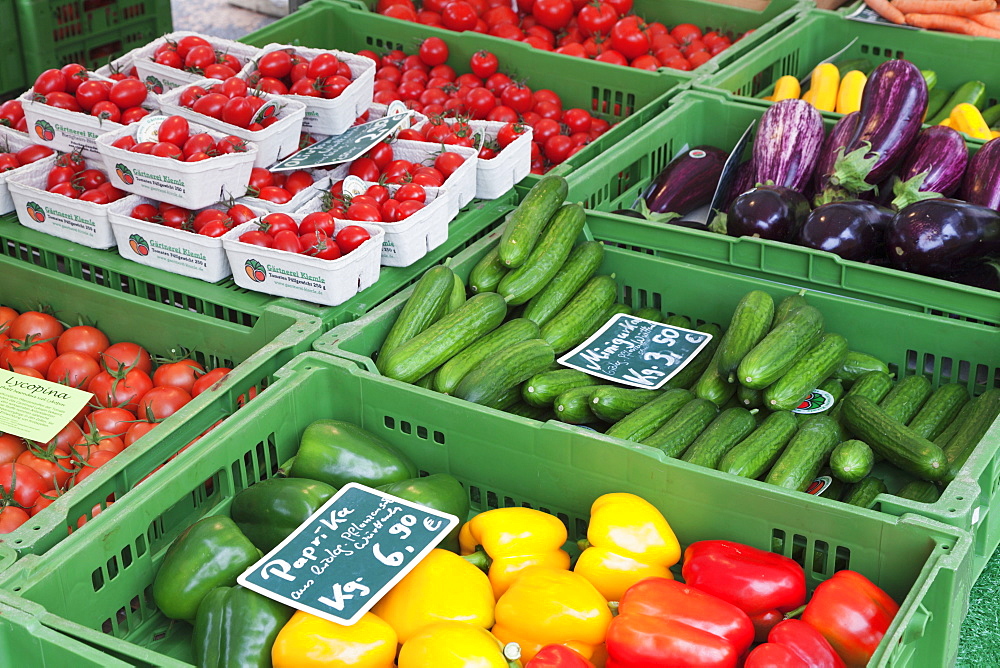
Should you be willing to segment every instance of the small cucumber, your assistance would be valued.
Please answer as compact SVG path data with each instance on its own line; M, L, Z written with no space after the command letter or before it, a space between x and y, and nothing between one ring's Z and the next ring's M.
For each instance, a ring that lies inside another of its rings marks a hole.
M744 408L738 407L723 411L695 440L684 453L681 459L690 463L715 469L721 459L731 448L752 432L757 426L753 413Z
M665 317L662 321L664 325L689 329L696 329L700 331L706 331L700 327L695 327L687 316L676 314Z
M665 384L665 388L678 388L689 389L704 372L715 358L715 353L722 335L720 328L715 324L706 323L693 329L707 333L713 337L697 356L692 360Z
M983 438L1000 413L1000 390L991 388L972 401L970 410L945 448L944 453L949 464L949 469L944 479L947 482L952 480L965 463L973 451Z
M583 208L578 204L567 204L557 210L527 260L521 266L505 275L496 290L512 305L523 304L543 289L563 266L571 251L574 243L583 228L586 218Z
M969 400L969 394L965 386L954 383L949 383L940 386L927 400L917 414L908 424L909 428L924 438L932 440L942 432L951 424Z
M604 245L597 241L587 241L577 246L552 280L537 294L529 300L521 316L531 320L541 327L559 312L587 282L596 272L604 258Z
M469 288L472 293L495 292L501 281L507 273L507 270L500 261L498 248L494 247L476 263L469 275Z
M883 399L893 387L893 380L889 374L878 371L866 373L852 385L846 396L863 396L877 403ZM842 411L843 401L837 402L831 412L831 416L839 420Z
M931 440L944 449L968 418L972 411L975 404L974 400L969 400L962 408L959 413L946 427L939 435Z
M833 378L850 381L855 381L865 374L874 371L880 371L886 374L889 372L888 365L881 360L873 356L855 351L849 351L842 363L832 374Z
M819 337L823 324L823 318L819 311L813 307L806 305L791 311L783 322L772 329L740 362L737 372L738 382L754 389L764 389L782 377L814 344Z
M941 111L945 104L951 96L952 91L944 89L939 86L935 86L933 90L929 91L927 109L925 115L925 119L934 117Z
M599 323L602 324L617 314L621 313L629 315L632 315L632 308L626 304L620 303L613 303Z
M658 429L679 411L683 406L694 398L692 393L684 389L670 389L633 411L614 424L606 431L606 435L630 441L640 442Z
M518 388L521 383L552 363L554 359L554 354L550 346L542 339L530 339L513 344L481 362L466 374L455 389L454 396L475 403L491 407L498 407L497 402L514 388Z
M879 478L869 476L852 486L846 496L842 499L844 503L851 505L868 509L873 507L879 494L883 494L888 492L887 486L883 480Z
M967 81L957 89L934 116L924 121L929 125L937 125L951 114L952 109L962 103L968 103L980 108L982 107L986 97L986 84L980 81Z
M718 362L720 375L731 383L736 381L735 373L744 356L760 342L771 328L775 307L772 297L767 293L760 290L754 290L743 296L737 304L730 324L720 344Z
M992 129L1000 120L1000 103L983 110L982 114L983 118L987 125Z
M414 382L414 385L427 389L433 390L437 375L437 370L434 370Z
M878 405L890 418L903 424L910 422L931 394L931 383L925 376L915 375L900 380Z
M800 404L802 399L826 379L838 368L847 352L847 341L843 336L833 333L827 333L822 336L817 344L810 349L793 364L790 369L775 382L763 391L764 406L772 410L792 410Z
M930 482L920 480L916 480L908 483L896 492L894 496L914 501L924 503L935 503L940 497L940 491L936 485Z
M761 390L751 389L739 384L736 391L736 396L741 405L747 408L758 408L763 407L763 394Z
M840 433L839 427L834 419L821 415L815 415L801 424L766 477L765 482L778 486L799 491L805 491L829 459L830 454L839 441Z
M448 394L452 393L464 376L482 361L500 352L509 346L522 341L539 338L539 329L533 322L520 318L506 322L493 331L474 342L449 360L438 369L435 381L435 390Z
M606 422L613 423L618 422L635 410L662 394L663 390L650 390L638 388L627 388L610 385L604 385L593 390L590 399L590 408L594 415Z
M646 306L636 310L634 316L657 322L663 323L664 319L663 314L657 309L651 306Z
M833 398L834 403L833 407L822 413L837 420L839 412L840 403L844 395L844 388L841 379L829 378L820 385L818 389L829 393ZM796 413L796 416L800 423L809 418L811 414ZM847 434L844 434L845 439Z
M803 292L787 297L780 302L775 309L772 329L776 327L787 319L791 312L803 306L808 305Z
M683 453L697 437L714 419L718 413L718 409L715 404L704 399L696 398L686 404L671 418L652 434L640 442L645 445L661 449L667 456L675 457Z
M773 465L786 445L798 428L798 423L793 414L788 411L769 413L764 420L755 430L726 453L722 458L717 467L719 471L753 479L757 478L769 470Z
M834 63L841 75L841 77L848 72L855 70L861 71L867 75L872 71L872 65L870 60L866 58L853 58L840 61Z
M520 403L520 388L515 385L504 392L491 403L490 407L507 412L511 406Z
M840 480L850 483L856 483L869 474L874 464L874 453L867 444L860 440L852 439L839 443L831 453L829 462L833 475Z
M392 352L427 328L443 315L454 288L454 271L443 265L437 265L427 270L415 285L411 294L383 342L376 360L376 366L380 372L385 373L385 363Z
M488 292L475 295L452 313L447 314L421 332L390 352L384 359L383 375L405 382L413 382L445 362L476 340L497 328L503 321L506 315L506 303L500 295ZM452 281L448 276L449 289Z
M553 404L556 418L561 421L572 424L586 424L598 421L598 417L591 410L590 396L597 386L586 386L571 389L564 392L557 397Z
M554 417L550 406L534 406L522 401L518 401L504 409L507 413L543 422Z
M730 383L719 374L718 359L718 348L707 366L692 388L697 397L711 401L717 406L723 406L736 392L736 383Z
M554 175L548 175L541 178L525 196L521 203L510 216L502 233L498 248L501 261L507 268L516 269L527 261L552 216L563 203L568 193L568 184L564 178Z
M448 302L446 306L445 313L449 313L455 310L467 301L466 290L465 285L460 275L454 274L454 282L451 294L449 295Z
M590 279L570 301L566 306L541 327L542 338L549 342L558 356L577 345L604 323L604 318L615 299L617 292L617 284L611 276L599 275Z
M593 386L598 381L595 377L574 369L563 368L555 370L544 371L533 376L522 386L522 398L530 405L551 408L557 396L570 389L578 387Z

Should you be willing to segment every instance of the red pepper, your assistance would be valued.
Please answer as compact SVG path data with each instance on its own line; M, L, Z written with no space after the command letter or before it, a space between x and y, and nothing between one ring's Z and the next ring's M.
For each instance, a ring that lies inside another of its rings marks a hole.
M862 575L854 571L844 570L838 572L817 587L801 618L821 633L850 668L866 666L887 631L899 609L898 604L886 593Z
M784 614L802 606L806 599L806 583L803 568L790 558L738 543L720 540L708 540L692 543L685 552L682 572L685 583L731 603L745 612L756 627L756 642L765 642L772 627L782 620Z
M822 634L808 624L798 619L790 619L777 624L768 635L768 643L757 646L747 658L743 668L845 668L845 664Z
M595 668L594 664L567 646L556 644L544 646L526 665L525 668Z

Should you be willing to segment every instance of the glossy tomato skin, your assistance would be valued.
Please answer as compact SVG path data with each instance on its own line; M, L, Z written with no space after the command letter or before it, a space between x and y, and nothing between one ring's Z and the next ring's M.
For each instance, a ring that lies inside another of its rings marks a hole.
M371 238L369 233L362 227L354 225L349 225L341 229L336 236L336 242L339 248L346 254L352 252L363 243Z
M152 371L152 363L150 355L143 347L131 342L118 342L110 346L101 353L101 362L108 371L117 371L124 366L140 370L149 375Z
M91 380L86 389L95 396L92 401L93 405L105 408L119 407L135 413L141 399L153 388L153 383L148 374L137 369L133 369L120 378L105 371L98 374Z
M98 409L89 414L86 420L87 429L122 437L136 420L136 414L126 409L118 407Z
M51 488L45 486L45 480L35 470L21 464L12 463L0 465L0 487L5 495L11 495L16 503L23 508L30 509L35 503L40 493Z
M137 416L147 421L157 421L173 415L191 401L191 395L182 388L171 386L160 386L149 390L142 398L138 407Z

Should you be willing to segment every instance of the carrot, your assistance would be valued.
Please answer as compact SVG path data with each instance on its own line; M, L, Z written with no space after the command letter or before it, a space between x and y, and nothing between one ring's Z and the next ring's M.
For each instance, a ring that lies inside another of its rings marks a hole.
M968 17L982 25L995 30L1000 30L1000 11L994 11L973 15Z
M865 4L874 11L887 20L899 25L905 24L904 14L890 3L889 0L865 0Z
M953 15L908 13L905 17L907 24L915 27L946 31L970 36L989 37L1000 39L1000 30L994 30L980 24L968 18Z
M892 4L904 14L914 13L965 16L989 12L996 9L996 0L893 0Z

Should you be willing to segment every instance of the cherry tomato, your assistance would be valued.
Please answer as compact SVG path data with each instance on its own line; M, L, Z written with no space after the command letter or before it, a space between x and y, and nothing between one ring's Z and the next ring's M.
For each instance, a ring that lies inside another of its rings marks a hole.
M247 128L250 124L254 111L246 98L242 97L236 97L228 100L222 111L222 120L227 123L234 125L241 128Z
M669 33L679 44L683 45L702 37L702 31L695 25L688 23L677 24Z
M215 151L219 153L228 154L246 152L247 148L247 141L241 138L230 135L223 138L216 142Z
M232 220L234 225L238 225L255 219L257 216L250 208L243 204L236 204L228 208L226 215Z
M371 238L369 233L362 227L354 225L348 225L341 229L336 236L336 242L339 248L346 254L352 252L363 243Z
M136 79L125 79L115 83L110 90L108 99L122 109L139 106L146 100L147 94L147 90L144 84L140 81Z
M237 75L238 69L233 68L228 65L220 63L213 63L203 67L203 75L207 78L224 81Z
M275 186L268 186L261 189L257 195L258 199L269 201L276 204L284 204L290 201L293 195L287 190L283 188Z
M268 53L262 56L258 63L258 71L265 77L271 77L279 79L289 74L293 65L291 57L287 51L276 50Z
M296 170L288 175L284 188L293 196L311 186L314 182L313 177L307 172L303 170Z
M257 246L268 248L273 248L273 237L269 234L260 230L250 230L240 235L238 240L241 242Z
M77 102L84 111L90 112L98 102L109 100L110 90L104 81L87 80L80 83L75 93Z
M201 37L196 35L188 35L177 41L176 48L177 53L183 58L196 46L203 46L211 48L211 45L208 41Z
M329 236L319 231L301 235L300 240L303 248L302 253L319 259L330 260L339 258L342 254L342 252L335 240Z
M33 85L33 89L36 94L47 95L52 92L61 92L66 90L66 78L62 71L58 69L49 69L44 71L37 76Z
M298 228L298 224L290 215L283 213L272 213L261 219L261 228L269 234L274 236L281 231L290 231L297 232Z
M138 121L151 113L150 111L141 107L133 107L128 109L123 110L121 116L121 123L127 125Z
M640 18L636 16L628 16L617 21L611 31L611 44L613 49L629 60L633 59L648 52L650 48L650 40L648 34L645 30L645 26Z
M455 0L443 8L441 15L442 25L449 30L460 31L471 30L476 26L477 18L477 14L470 4L461 0Z
M107 176L102 172L96 169L85 169L75 177L79 184L86 190L92 190L107 182Z

